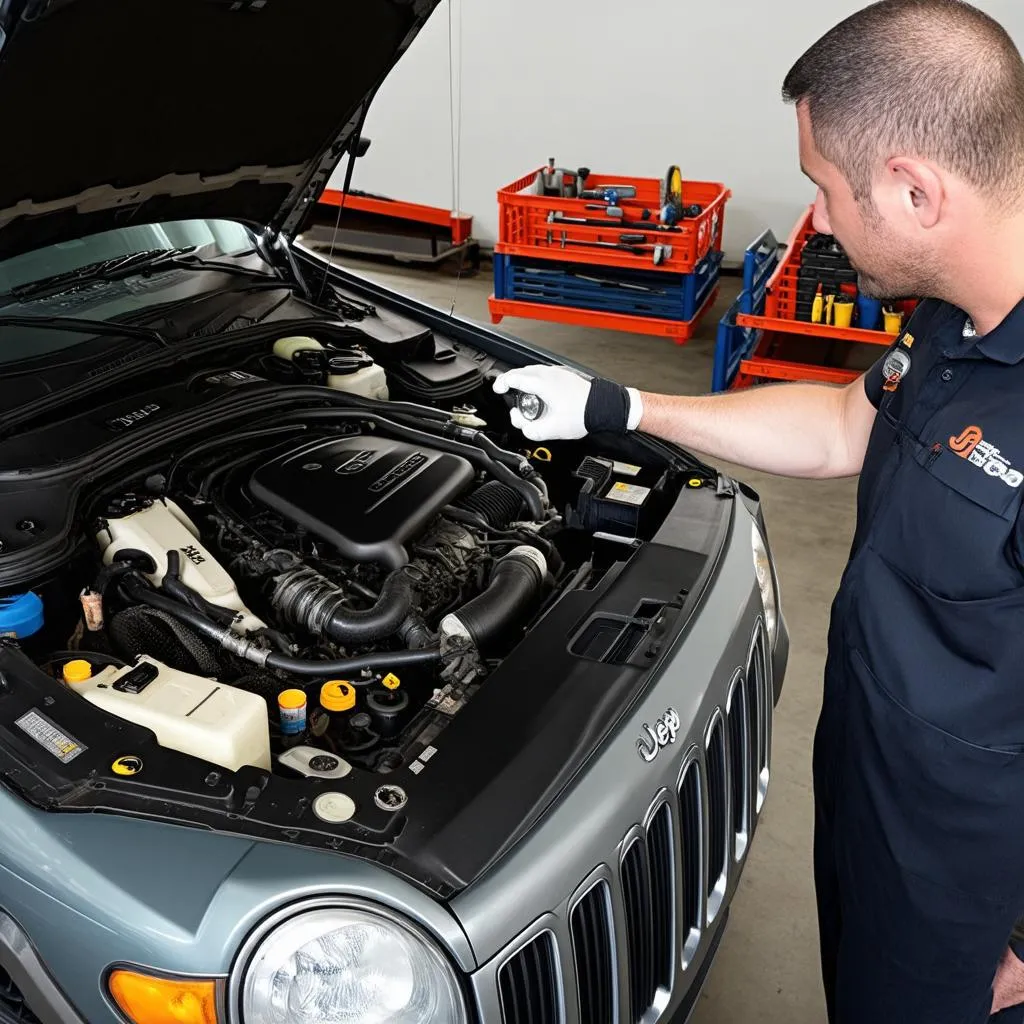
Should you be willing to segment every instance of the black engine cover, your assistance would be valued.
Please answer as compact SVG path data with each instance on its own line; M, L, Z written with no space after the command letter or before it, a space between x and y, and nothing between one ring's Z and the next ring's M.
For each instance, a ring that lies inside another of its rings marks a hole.
M393 570L409 561L404 543L421 532L444 505L450 503L472 484L474 467L462 457L377 436L370 435L313 441L263 465L254 472L249 485L253 497L338 549L343 556L357 562L379 562Z

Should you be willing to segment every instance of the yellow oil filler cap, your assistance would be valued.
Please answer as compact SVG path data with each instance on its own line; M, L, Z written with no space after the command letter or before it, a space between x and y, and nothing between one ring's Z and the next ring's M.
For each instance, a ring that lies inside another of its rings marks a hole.
M349 710L355 707L356 701L356 695L354 687L346 681L334 680L326 683L321 687L320 696L320 703L325 710L333 712L340 712Z
M92 667L90 663L83 659L77 659L67 662L63 667L63 680L69 684L82 683L92 678Z

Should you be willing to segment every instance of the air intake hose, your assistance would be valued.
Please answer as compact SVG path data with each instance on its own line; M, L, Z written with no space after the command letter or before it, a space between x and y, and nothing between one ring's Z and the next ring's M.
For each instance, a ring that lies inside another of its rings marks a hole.
M519 518L525 506L521 495L515 490L499 480L489 480L457 502L458 506L468 511L476 513L480 516L492 527L498 529L507 529L512 522Z
M484 650L525 614L540 593L547 571L546 559L536 548L521 544L499 560L495 566L486 590L443 619L440 628L442 636L458 636L471 639L478 649Z
M275 578L276 587L270 602L288 621L316 636L326 636L342 644L360 643L378 640L395 634L404 623L412 607L413 597L411 581L401 569L394 571L386 579L374 606L364 610L352 610L341 607L347 594L312 568L300 567Z
M219 626L196 609L176 599L155 591L145 578L138 574L128 574L122 581L122 590L132 599L166 612L218 643L223 648L236 656L264 668L320 678L353 674L363 669L397 670L403 667L440 660L442 651L436 646L410 651L378 651L361 656L330 661L304 660L261 649L252 642L233 633L231 629Z

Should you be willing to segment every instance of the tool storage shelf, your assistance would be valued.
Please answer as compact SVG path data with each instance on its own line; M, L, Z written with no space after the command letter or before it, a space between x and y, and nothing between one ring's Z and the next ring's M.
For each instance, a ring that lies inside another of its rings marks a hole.
M814 294L813 283L808 293L806 284L801 288L800 273L805 247L816 233L813 227L814 206L810 206L800 218L787 242L785 253L767 284L763 299L756 311L738 312L736 316L736 326L773 332L819 338L831 342L864 343L888 346L894 338L882 329L865 329L859 326L840 327L824 323L813 323L809 315ZM895 304L895 308L904 314L904 321L915 305L913 300Z
M847 327L812 322L812 308L816 287L815 272L801 274L806 246L815 235L812 205L799 219L780 257L774 235L766 231L744 253L744 289L719 323L711 389L721 391L769 380L814 381L838 384L850 382L876 362L880 346L890 346L895 336L881 328ZM829 262L818 257L817 266L824 277L832 276L831 285L855 291L856 274L848 267L832 275L821 267ZM917 303L913 299L893 304L894 310L902 314L904 324Z
M505 315L670 337L681 343L688 340L701 317L717 296L722 252L710 252L691 275L613 269L604 266L494 255L495 291L489 302L492 322L498 323Z
M629 269L655 269L662 272L681 274L693 272L710 252L722 249L725 206L732 193L720 183L683 181L683 204L702 206L701 214L678 221L677 230L659 230L658 212L662 203L662 183L659 179L589 174L585 187L598 190L618 184L636 188L636 195L621 202L629 225L587 206L601 205L594 200L537 195L532 190L541 167L498 191L499 234L494 253L508 256L554 259ZM644 233L650 246L659 243L672 246L672 254L654 268L651 253L637 254L615 249L586 248L594 242L615 243L623 233ZM608 224L584 225L552 221L552 217L604 221ZM629 211L651 210L650 219L641 226Z
M813 381L843 385L853 380L876 360L879 349L851 338L847 330L831 327L828 334L789 331L787 322L765 315L772 283L776 281L781 267L778 244L771 231L766 231L747 248L744 257L743 289L718 325L712 376L712 391L718 392L745 387L767 381ZM880 335L882 344L890 343L893 336L880 332L862 332ZM796 321L800 327L826 325L810 325Z

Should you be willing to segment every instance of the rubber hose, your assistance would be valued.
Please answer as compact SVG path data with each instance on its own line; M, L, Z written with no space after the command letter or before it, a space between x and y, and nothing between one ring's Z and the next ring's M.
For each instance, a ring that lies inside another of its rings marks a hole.
M519 473L539 491L546 499L548 495L547 483L534 467L523 457L507 451L501 448L481 431L475 431L474 442L496 461L508 466L513 470Z
M348 677L363 669L374 670L392 670L439 660L441 656L440 648L435 647L391 652L375 652L359 657L354 657L332 661L304 661L277 654L270 655L266 662L266 667L297 675L306 675L320 677Z
M161 589L171 596L193 607L219 624L227 626L233 622L238 613L212 603L182 581L180 574L180 554L175 548L166 552L168 567L161 584Z
M325 635L342 644L373 641L396 634L412 608L413 594L411 579L399 568L387 577L373 606L367 609L355 610L342 608L341 603L345 598L345 592L311 568L305 567L283 574L280 578L271 601L285 618L316 636Z
M492 527L506 530L512 522L519 517L522 507L522 501L519 493L497 479L486 482L460 500L458 504L462 508L478 514Z
M363 669L395 669L439 660L442 654L438 646L413 651L377 652L362 656L330 661L309 661L250 648L245 654L237 653L239 639L228 630L221 628L194 609L173 599L149 589L147 581L129 577L124 580L123 585L129 596L178 618L239 656L264 667L292 674L319 677L344 676L356 673Z
M152 589L147 580L138 576L127 576L122 581L122 587L129 598L164 612L189 625L197 632L223 646L224 638L231 635L230 630L214 622L193 607L167 595L159 593Z
M486 590L446 617L441 624L441 634L468 635L479 649L483 650L516 622L533 604L542 587L546 571L543 557L537 550L523 546L512 551L496 563Z

